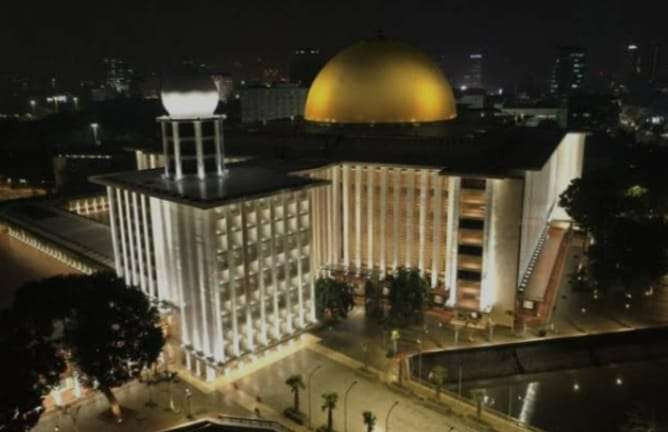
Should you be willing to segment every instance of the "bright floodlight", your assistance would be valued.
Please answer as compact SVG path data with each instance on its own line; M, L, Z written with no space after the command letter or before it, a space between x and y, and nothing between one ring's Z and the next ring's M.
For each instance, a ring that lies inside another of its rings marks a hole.
M218 104L219 96L215 85L213 81L209 76L203 75L195 75L191 76L185 76L171 77L163 80L161 95L162 104L170 116L176 118L203 118L212 116Z

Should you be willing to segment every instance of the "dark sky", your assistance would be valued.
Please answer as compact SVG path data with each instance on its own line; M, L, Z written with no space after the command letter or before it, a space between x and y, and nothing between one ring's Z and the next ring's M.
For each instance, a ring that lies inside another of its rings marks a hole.
M486 75L511 76L529 72L545 76L556 45L577 43L588 49L592 70L610 70L617 66L621 46L629 41L658 41L668 45L665 22L668 11L668 2L659 0L534 0L530 1L470 0L428 1L415 0L373 1L273 0L182 0L86 1L80 0L48 1L4 0L0 14L0 50L3 54L0 71L57 73L61 75L89 76L100 58L108 55L125 57L140 69L157 69L162 65L184 57L195 57L212 64L228 67L236 60L246 64L257 56L274 63L285 63L291 48L319 46L328 54L354 41L371 36L380 25L389 37L410 42L430 51L442 51L451 58L454 69L465 51L484 49L490 57Z

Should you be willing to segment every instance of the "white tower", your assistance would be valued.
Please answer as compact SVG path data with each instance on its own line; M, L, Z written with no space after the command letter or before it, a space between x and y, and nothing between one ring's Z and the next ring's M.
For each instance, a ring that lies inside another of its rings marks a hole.
M157 118L161 126L162 137L165 160L165 177L178 181L188 176L196 177L203 181L209 175L223 176L225 174L223 145L223 117L214 114L219 98L215 83L207 75L193 75L172 77L163 80L161 95L162 104L169 115Z

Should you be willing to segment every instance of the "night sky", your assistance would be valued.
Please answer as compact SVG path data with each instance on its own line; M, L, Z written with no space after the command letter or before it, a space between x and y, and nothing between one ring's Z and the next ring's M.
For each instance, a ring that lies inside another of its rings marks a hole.
M54 73L80 78L90 77L102 56L118 56L126 58L140 70L158 70L160 66L188 57L226 68L232 68L232 63L247 65L261 57L266 62L284 66L291 50L297 47L320 47L329 56L354 41L372 36L380 26L389 37L410 42L430 52L439 51L447 56L446 64L456 70L465 52L483 49L488 53L487 77L501 82L508 77L529 73L546 76L556 46L560 44L579 44L588 49L592 71L614 71L618 64L622 46L630 41L641 43L655 41L668 45L668 31L664 30L668 2L639 0L481 1L464 0L434 1L407 0L385 1L258 0L118 1L109 0L104 2L73 0L57 2L35 2L10 0L3 3L0 21L0 49L3 54L0 72Z

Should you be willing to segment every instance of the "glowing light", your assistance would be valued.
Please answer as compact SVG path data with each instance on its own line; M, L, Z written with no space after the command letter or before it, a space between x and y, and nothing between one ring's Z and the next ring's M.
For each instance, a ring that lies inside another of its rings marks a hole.
M623 381L621 377L617 377L615 381L616 385L618 385L618 386L623 384Z
M577 382L573 384L573 390L576 392L580 390L580 387L578 383Z
M171 117L185 118L210 117L214 112L218 103L218 94L214 92L204 92L195 91L191 92L163 92L162 97L162 104Z

